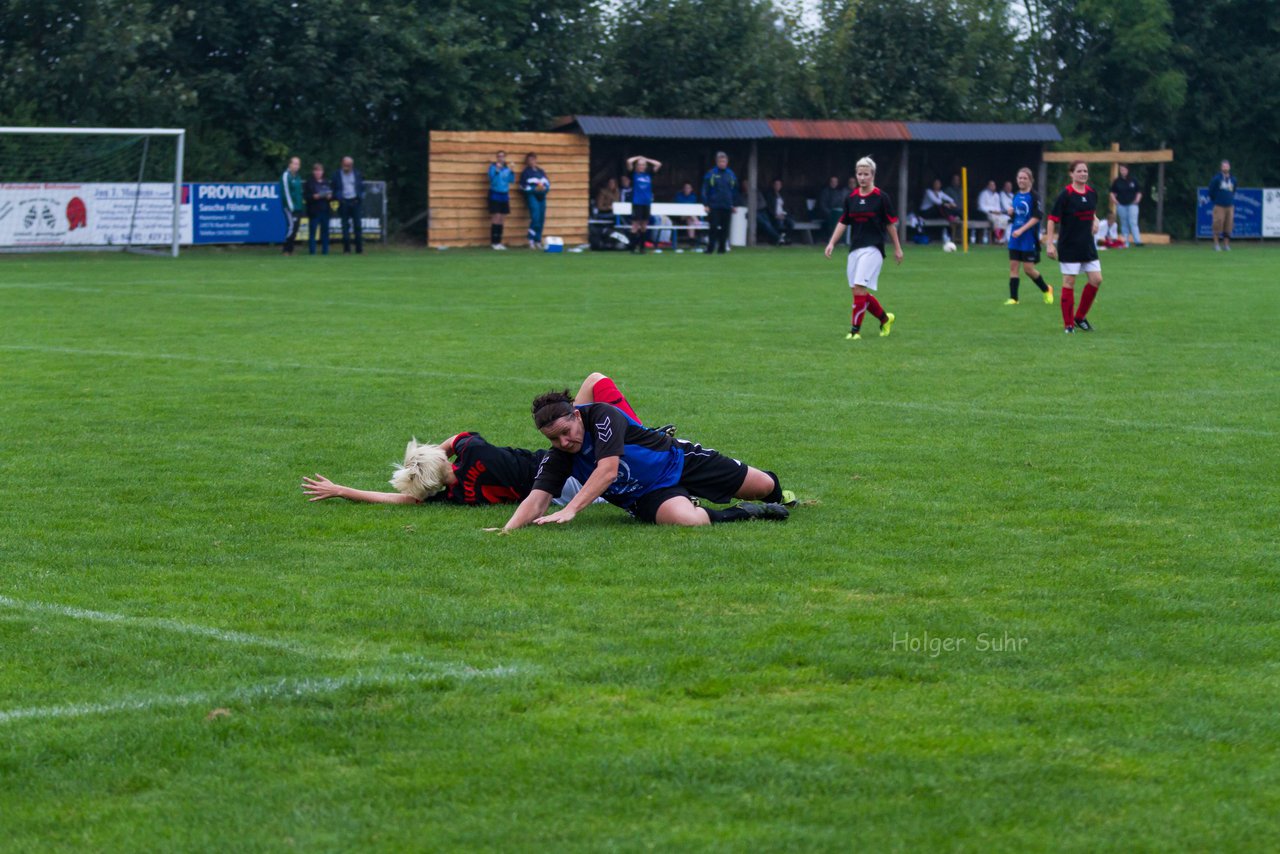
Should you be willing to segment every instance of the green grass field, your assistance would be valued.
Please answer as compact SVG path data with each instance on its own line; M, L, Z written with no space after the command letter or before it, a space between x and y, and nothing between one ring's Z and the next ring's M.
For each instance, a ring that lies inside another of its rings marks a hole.
M1059 314L1024 283L1024 304L1005 309L1007 265L998 249L958 256L910 246L903 268L885 268L880 295L899 319L890 338L848 342L843 263L802 248L735 252L726 258L403 251L284 260L271 251L191 252L178 260L92 255L0 258L0 480L0 848L8 850L1077 850L1266 850L1280 835L1280 637L1276 507L1280 506L1279 250L1240 245L1230 256L1195 246L1107 253L1092 335L1063 336ZM778 473L804 502L787 521L680 530L641 526L611 507L592 507L568 527L491 535L510 510L306 503L297 483L312 471L366 489L382 489L409 436L437 440L467 428L503 444L542 445L527 412L534 393L577 384L592 369L612 374L645 418Z

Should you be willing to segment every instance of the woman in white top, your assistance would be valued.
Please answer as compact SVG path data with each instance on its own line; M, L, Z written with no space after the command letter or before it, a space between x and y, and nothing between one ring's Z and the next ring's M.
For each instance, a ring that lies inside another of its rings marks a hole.
M997 242L1002 242L1004 230L1008 223L995 180L990 180L979 194L978 199L978 209L986 218L991 226L985 242L989 243L992 234L994 234Z

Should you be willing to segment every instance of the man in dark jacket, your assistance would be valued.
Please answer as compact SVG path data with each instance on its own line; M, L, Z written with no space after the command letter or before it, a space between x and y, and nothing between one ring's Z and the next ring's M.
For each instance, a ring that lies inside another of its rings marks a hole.
M717 252L722 255L726 252L729 233L730 220L738 190L738 179L732 170L728 168L728 155L720 150L715 157L716 166L705 174L702 185L702 201L708 210L709 220L709 239L707 253Z
M339 212L342 230L343 254L349 254L351 250L351 235L354 230L354 244L357 255L363 253L362 225L362 203L364 189L362 173L355 169L353 157L347 156L343 158L341 170L333 181L333 189L339 203Z
M823 225L823 238L829 238L844 211L844 200L850 193L841 187L838 177L833 175L829 179L828 184L819 193L816 208L816 212Z
M306 204L309 223L309 254L316 254L317 231L321 238L321 254L327 255L329 251L329 234L330 206L333 195L332 185L325 175L324 168L320 162L313 163L311 175L304 184L303 194Z

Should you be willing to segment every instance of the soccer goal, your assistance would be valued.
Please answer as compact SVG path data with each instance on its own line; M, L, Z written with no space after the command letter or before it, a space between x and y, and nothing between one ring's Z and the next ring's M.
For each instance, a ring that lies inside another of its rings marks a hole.
M0 127L0 252L79 250L124 250L178 255L181 243L191 241L190 205L184 203L182 184L185 130L156 128Z

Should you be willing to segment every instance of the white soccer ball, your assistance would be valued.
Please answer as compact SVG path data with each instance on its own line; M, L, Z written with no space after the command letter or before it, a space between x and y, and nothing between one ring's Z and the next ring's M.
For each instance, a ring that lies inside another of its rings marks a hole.
M943 244L943 251L949 253L957 251L957 246L955 242L951 241L948 241Z

